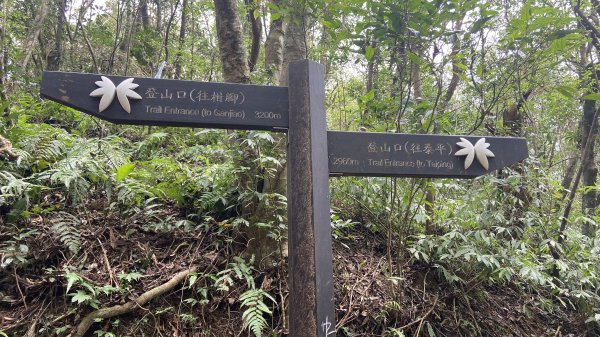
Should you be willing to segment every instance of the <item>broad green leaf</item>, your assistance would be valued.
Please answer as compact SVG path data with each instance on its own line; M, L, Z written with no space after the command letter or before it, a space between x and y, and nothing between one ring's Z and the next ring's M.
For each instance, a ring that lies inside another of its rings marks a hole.
M132 171L135 168L136 164L134 163L130 163L123 165L117 169L117 175L116 179L118 183L119 182L126 178Z
M586 37L585 36L581 34L581 30L575 29L561 29L551 33L548 37L548 40L551 41L558 39L563 38L567 36L572 36L573 38L579 36L579 38L583 39Z
M365 54L366 59L369 61L371 61L373 58L375 54L376 49L370 46L367 46Z
M422 60L417 54L413 52L410 52L407 54L410 61L414 63L419 64L423 61Z
M576 95L578 91L577 90L575 87L567 85L562 85L557 87L556 88L556 89L559 93L568 98L575 98Z
M600 93L592 93L594 94L589 94L583 97L584 100L591 100L596 101L600 100Z
M116 276L121 280L124 280L128 282L135 281L139 280L143 275L142 274L137 272L133 272L125 273L122 272Z
M463 64L458 62L454 62L453 65L462 70L467 70L468 67L467 66Z
M493 16L486 16L488 17L483 17L474 22L474 23L470 30L470 33L475 33L479 31L483 28L484 28L485 24L493 18L495 17Z
M189 279L189 284L190 288L193 284L195 284L196 281L198 276L197 273L191 273Z
M366 94L359 98L360 101L365 102L365 103L373 100L375 96L375 94L373 90L370 91L366 93Z
M436 337L436 335L430 323L428 321L427 323L428 333L430 337Z
M76 302L79 304L83 303L87 301L92 300L92 297L83 291L82 290L78 290L76 294L72 297L72 302Z
M75 281L79 281L82 279L75 273L71 272L67 272L65 276L67 279L67 286L66 293L69 293L70 290Z

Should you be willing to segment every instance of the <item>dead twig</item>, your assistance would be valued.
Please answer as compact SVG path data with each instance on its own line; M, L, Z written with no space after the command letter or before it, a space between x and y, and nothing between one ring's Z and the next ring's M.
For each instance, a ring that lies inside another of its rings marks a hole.
M433 304L429 310L421 317L420 318L405 325L401 327L400 326L400 330L403 330L415 324L419 323L419 326L418 331L419 331L425 319L432 313L436 306L438 301L439 297L436 296L436 297ZM414 335L418 337L418 333Z
M16 269L13 264L13 272L15 280L16 286L21 297L21 299L26 310L28 310L28 305L27 307L26 299L22 291L20 286L19 277L16 272Z
M0 157L6 157L6 159L10 160L14 160L18 158L18 156L13 150L12 144L9 140L5 138L0 135Z
M103 256L103 260L111 281L111 283L115 285L115 287L120 288L120 283L119 285L118 279L115 275L108 258L106 249L104 247L100 239L97 239L98 242L102 251Z

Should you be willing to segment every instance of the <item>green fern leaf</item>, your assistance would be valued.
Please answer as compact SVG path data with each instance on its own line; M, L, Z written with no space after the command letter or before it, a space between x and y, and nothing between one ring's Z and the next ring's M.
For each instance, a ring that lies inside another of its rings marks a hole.
M71 253L76 254L80 250L81 246L81 234L78 228L80 220L74 216L66 212L59 212L58 217L52 220L53 224L51 231L63 244Z
M268 307L263 301L264 297L274 300L272 297L261 289L250 289L240 295L241 306L246 308L242 315L242 320L244 324L244 329L247 328L257 337L262 337L262 332L268 325L268 324L263 314L272 314L271 310Z

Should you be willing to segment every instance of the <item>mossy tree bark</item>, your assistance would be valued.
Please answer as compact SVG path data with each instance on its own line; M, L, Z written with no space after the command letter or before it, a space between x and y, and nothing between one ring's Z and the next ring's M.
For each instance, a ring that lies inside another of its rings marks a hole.
M583 186L582 203L582 207L585 214L592 216L595 212L599 204L598 195L594 188L596 184L598 172L595 161L595 146L598 136L597 105L595 100L584 99L582 106L583 111L580 126L582 141L581 140L582 148L589 148L582 152L582 182ZM585 94L599 93L596 74L594 70L594 64L590 64L586 70L584 76L589 84L586 89ZM588 221L584 221L581 230L583 235L590 236L594 233L593 224ZM589 143L589 146L585 146Z
M283 60L283 45L284 39L283 18L280 17L272 21L267 39L265 45L265 68L271 75L273 85L280 85L280 78L282 70ZM271 0L271 3L278 7L281 3L281 0Z
M237 14L237 1L233 0L214 0L216 25L220 55L224 80L233 83L248 83L250 79L247 54L246 49L243 43L243 39L241 23Z

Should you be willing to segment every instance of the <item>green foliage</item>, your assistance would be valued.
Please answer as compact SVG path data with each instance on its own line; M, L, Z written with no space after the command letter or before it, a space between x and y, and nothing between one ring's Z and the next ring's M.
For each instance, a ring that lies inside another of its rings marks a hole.
M2 252L2 256L0 260L0 268L6 268L12 265L17 266L26 265L29 261L27 258L29 254L29 247L27 244L27 240L34 237L38 234L38 231L32 229L30 230L24 230L20 231L11 238L0 243L0 251Z
M386 334L383 336L396 337L405 337L405 336L404 332L400 329L396 328L389 328L386 330Z
M242 303L241 304L242 308L246 308L241 316L244 323L244 328L248 328L256 337L262 337L262 331L269 325L264 317L265 313L271 316L272 312L264 302L265 297L275 302L275 299L261 289L250 289L240 295L239 299Z
M65 267L65 277L67 280L67 285L66 292L71 298L71 302L79 305L82 304L86 304L95 309L99 309L99 303L100 303L96 297L98 291L101 290L106 293L106 290L100 287L97 287L86 280L76 273L68 270ZM72 286L77 286L78 288L75 293L70 293L70 290L74 287Z
M0 171L0 205L12 205L12 209L8 217L8 222L12 222L16 219L20 217L30 204L30 199L33 197L37 197L42 191L47 189L44 186L35 184L28 182L26 178L20 178L8 171Z
M78 253L81 248L81 233L79 228L81 225L81 220L69 213L60 211L52 221L53 225L51 229L52 234L73 254Z
M217 286L217 290L225 292L229 291L229 287L233 285L234 281L232 277L235 276L239 280L246 281L247 288L254 289L255 287L254 279L252 273L254 269L251 265L254 261L254 258L251 259L248 265L242 258L238 257L233 258L234 261L229 263L228 268L222 270L217 273L217 278L215 281L215 285Z
M128 283L132 283L132 281L136 281L141 280L139 279L144 275L138 272L130 272L126 273L122 272L117 275L117 278L118 276L119 280L124 281Z

